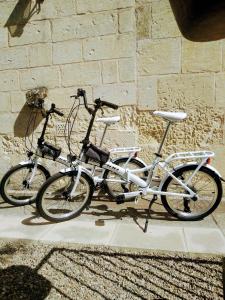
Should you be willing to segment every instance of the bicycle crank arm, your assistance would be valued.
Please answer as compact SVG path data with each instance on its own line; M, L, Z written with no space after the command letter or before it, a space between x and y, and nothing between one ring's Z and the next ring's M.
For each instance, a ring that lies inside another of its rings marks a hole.
M136 197L141 195L144 193L141 191L134 191L136 192L131 192L122 194L117 196L115 199L116 199L116 203L119 204L121 204L125 202L134 202Z

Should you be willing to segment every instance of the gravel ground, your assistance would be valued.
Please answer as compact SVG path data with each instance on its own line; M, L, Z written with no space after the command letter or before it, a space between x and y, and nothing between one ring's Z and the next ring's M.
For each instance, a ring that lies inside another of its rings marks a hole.
M219 256L201 256L178 253L169 253L136 249L111 248L102 246L86 246L70 244L53 244L25 241L13 241L1 240L0 245L0 300L8 299L13 300L22 299L27 300L32 299L36 300L43 299L113 299L210 299L223 299L223 258Z

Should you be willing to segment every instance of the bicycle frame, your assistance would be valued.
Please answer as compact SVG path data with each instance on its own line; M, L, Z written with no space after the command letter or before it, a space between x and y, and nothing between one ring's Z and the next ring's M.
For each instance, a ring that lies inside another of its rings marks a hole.
M159 157L156 157L152 164L144 168L131 170L118 166L108 161L103 167L109 170L122 177L124 177L125 181L121 181L117 180L117 182L122 182L120 183L129 182L133 183L138 186L139 186L139 190L134 192L123 193L119 195L125 199L127 199L140 196L149 194L160 195L167 195L179 197L188 197L192 198L198 195L188 187L188 185L199 170L203 165L207 164L208 158L213 157L214 153L210 151L196 151L192 152L188 152L176 153L171 155L162 162ZM172 161L186 159L193 159L193 158L201 160L197 165L196 169L186 182L184 182L173 175L174 169L172 171L167 167ZM188 192L186 194L180 193L165 192L161 191L162 184L158 187L150 187L154 172L158 168L162 169L166 175L163 181L170 176L182 187ZM147 180L145 181L136 175L134 173L140 173L146 171L150 171ZM114 182L116 180L111 180Z

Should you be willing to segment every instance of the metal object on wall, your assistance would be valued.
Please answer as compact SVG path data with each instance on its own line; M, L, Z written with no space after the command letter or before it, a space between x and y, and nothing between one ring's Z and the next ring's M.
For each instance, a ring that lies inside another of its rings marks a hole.
M201 42L217 40L225 38L225 1L223 0L169 0L174 13L176 20L181 31L185 38L189 39L189 40Z

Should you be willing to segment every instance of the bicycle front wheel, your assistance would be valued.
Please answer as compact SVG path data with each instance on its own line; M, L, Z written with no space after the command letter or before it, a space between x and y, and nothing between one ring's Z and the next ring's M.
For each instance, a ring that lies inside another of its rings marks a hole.
M53 222L60 222L64 221L69 220L77 216L87 207L91 200L94 190L94 186L92 181L86 174L82 172L78 181L77 180L77 171L71 175L66 173L58 173L48 179L39 191L37 197L36 203L37 209L41 216L47 220ZM73 195L71 195L71 191L76 183L77 183L76 189Z
M16 206L20 206L28 204L35 202L38 191L42 185L50 175L47 169L46 169L41 165L37 165L37 169L35 171L35 165L31 163L27 163L27 164L15 166L8 171L3 177L1 181L0 191L2 197L4 201L12 205Z
M180 197L165 195L161 195L162 202L166 210L172 215L181 220L189 220L191 221L200 220L207 216L215 210L219 204L221 200L222 196L222 186L221 181L218 175L210 169L203 166L194 176L188 186L191 189L197 194L197 197L193 199L188 196L188 192L178 183L171 177L168 177L162 187L162 191L174 193L187 193L187 197L182 198ZM175 171L173 175L185 182L190 178L196 169L198 165L188 165L190 166L185 166Z

